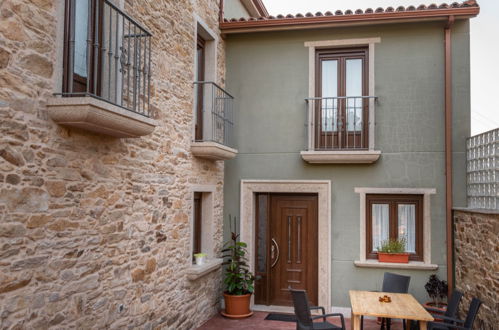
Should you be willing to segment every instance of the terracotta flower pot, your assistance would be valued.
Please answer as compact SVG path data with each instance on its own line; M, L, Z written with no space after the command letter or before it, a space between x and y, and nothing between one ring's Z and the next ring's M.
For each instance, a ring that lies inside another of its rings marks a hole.
M440 312L432 312L434 311L430 312L435 315L444 315L447 308L447 304L445 303L440 303L437 307L435 302L428 302L422 305L426 308L428 308L426 307L436 309L442 311ZM443 320L436 318L435 319L436 322L440 322Z
M409 253L388 253L378 252L378 258L379 262L398 263L408 263L409 261Z
M250 309L250 305L251 293L243 295L231 295L224 292L225 311L221 312L222 315L231 318L243 318L251 316L253 313Z

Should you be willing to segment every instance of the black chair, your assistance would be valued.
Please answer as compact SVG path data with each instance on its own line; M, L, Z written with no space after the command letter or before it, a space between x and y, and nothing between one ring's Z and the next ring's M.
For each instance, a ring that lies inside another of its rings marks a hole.
M398 293L408 293L409 286L410 280L410 276L406 276L393 273L385 272L383 280L382 289L383 292ZM386 319L382 318L381 329L386 325L386 329L390 329L391 323L391 319ZM361 330L363 329L363 316L361 316ZM403 320L403 327L405 330L405 320Z
M443 320L447 323L439 322L428 322L428 330L470 330L473 328L473 324L475 320L482 302L478 298L473 298L470 305L466 318L464 321L456 318L439 315L438 318Z
M457 290L454 290L448 302L447 308L443 316L449 317L451 318L455 318L457 313L458 307L463 295L463 293ZM434 314L440 312L442 311L434 308L426 307L427 311L431 313L434 318L442 319L440 314ZM444 320L445 323L450 323L450 321L446 321Z
M292 296L294 307L295 315L297 319L297 330L310 330L314 329L333 330L341 329L342 330L346 330L343 316L341 313L337 313L325 314L325 308L318 306L309 306L308 298L305 290L298 290L290 289ZM341 321L341 327L335 325L328 322L325 318L335 316L340 317ZM311 310L320 310L322 311L322 315L314 316L311 315ZM322 318L324 320L321 322L313 322L314 320Z

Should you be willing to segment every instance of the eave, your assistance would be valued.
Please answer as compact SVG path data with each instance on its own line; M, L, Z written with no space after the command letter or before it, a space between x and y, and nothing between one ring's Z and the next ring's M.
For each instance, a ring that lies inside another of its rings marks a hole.
M447 21L450 15L457 19L468 19L477 16L480 10L479 5L475 6L467 6L452 8L420 9L401 11L390 11L366 13L338 14L327 13L324 15L318 12L315 16L311 14L296 16L289 15L285 17L279 15L277 18L269 17L252 18L246 19L242 18L238 20L235 19L225 20L219 24L223 34L231 34L257 32L272 31L313 29L321 28L355 26L378 24L417 22L438 21Z

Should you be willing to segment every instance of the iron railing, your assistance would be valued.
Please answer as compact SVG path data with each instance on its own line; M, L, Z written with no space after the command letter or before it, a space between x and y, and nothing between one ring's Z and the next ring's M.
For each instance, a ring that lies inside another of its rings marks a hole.
M102 1L96 0L67 0L67 5L69 9L66 30L68 34L65 45L66 53L66 82L62 96L92 96L145 116L150 116L151 44L151 34L143 27L111 2L107 0ZM88 5L88 8L80 7Z
M499 128L467 138L467 191L468 207L473 208L499 210Z
M365 149L369 149L369 119L376 96L342 96L340 97L314 97L305 99L307 103L308 117L309 141L308 150L342 150Z
M204 81L196 81L194 84L196 92L196 100L195 104L196 108L202 109L202 134L195 139L199 141L210 141L219 143L229 147L234 147L233 142L234 116L234 97L214 82ZM198 117L196 121L200 120Z

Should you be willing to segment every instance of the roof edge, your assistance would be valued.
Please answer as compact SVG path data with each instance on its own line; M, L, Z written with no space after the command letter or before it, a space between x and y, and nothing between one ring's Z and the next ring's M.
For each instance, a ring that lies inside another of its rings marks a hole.
M391 7L381 11L378 9L375 11L369 9L361 13L357 10L354 14L352 11L346 11L344 15L340 10L333 14L330 12L323 14L322 13L291 16L289 15L285 17L281 15L275 17L271 16L265 17L244 19L246 18L226 20L220 23L220 28L224 34L229 34L278 30L296 30L337 26L362 25L381 23L389 23L440 20L446 19L450 16L454 16L457 19L466 19L474 17L478 15L480 11L478 4L474 3L473 5L469 5L457 7L442 7L407 10L400 10L401 6L395 10Z

